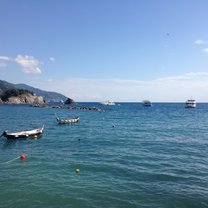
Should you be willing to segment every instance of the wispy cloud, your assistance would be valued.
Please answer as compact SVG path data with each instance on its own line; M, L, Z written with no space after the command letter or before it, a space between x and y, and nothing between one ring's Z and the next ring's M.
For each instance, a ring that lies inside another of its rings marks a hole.
M198 45L204 45L208 44L208 40L203 40L199 39L194 42L194 43Z
M41 82L37 83L36 87L39 87L43 89L53 91L57 91L67 96L72 98L76 101L96 101L100 102L105 100L110 99L114 101L120 101L139 102L145 99L149 99L153 101L161 102L171 102L182 101L182 102L191 97L202 101L208 101L207 89L208 89L208 72L190 72L182 75L170 77L162 77L157 79L145 81L139 80L110 79L97 79L75 78L70 78L63 80L51 80L49 83L45 80Z
M206 48L202 50L204 51L204 52L208 54L208 48Z
M0 56L0 60L4 61L8 61L13 60L9 57L5 56Z
M0 61L3 61L14 62L20 66L21 66L23 72L29 74L40 74L42 71L40 67L41 64L38 59L34 58L33 56L23 55L17 55L17 57L16 58L12 58L7 56L0 56ZM2 63L0 64L4 64L6 63Z
M208 72L191 72L181 75L177 76L165 77L157 79L156 81L181 81L193 80L200 79L208 78Z
M55 62L55 58L54 57L50 57L49 59L51 62Z
M208 45L208 40L203 40L199 39L198 41L197 39L194 43L198 45ZM204 47L203 52L208 54L208 48L205 48Z
M189 72L191 73L186 73L185 76L198 77L204 77L204 76L208 77L208 72Z

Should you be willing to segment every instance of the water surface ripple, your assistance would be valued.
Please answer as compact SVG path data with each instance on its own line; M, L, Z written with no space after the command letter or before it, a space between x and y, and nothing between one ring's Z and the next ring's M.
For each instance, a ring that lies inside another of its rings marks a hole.
M36 128L45 125L44 135L39 140L27 140L7 141L1 138L0 145L0 207L11 208L38 207L101 208L151 207L170 208L176 207L185 208L208 208L208 104L198 104L197 109L185 109L183 104L163 104L157 103L149 108L144 107L138 103L120 103L122 104L110 107L101 106L106 110L102 112L43 108L34 108L22 105L0 105L0 131L2 132L6 129L13 131ZM72 125L57 125L55 119L55 113L62 117L80 116L80 122ZM26 160L22 161L18 159L11 162L5 163L17 157L23 153L27 155ZM95 103L81 103L80 105L101 107ZM80 173L76 174L75 169L80 168Z

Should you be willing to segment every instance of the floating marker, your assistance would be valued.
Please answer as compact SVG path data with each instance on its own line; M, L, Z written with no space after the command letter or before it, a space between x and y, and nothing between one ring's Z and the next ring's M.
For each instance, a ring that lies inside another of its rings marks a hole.
M80 169L78 168L74 170L76 171L75 172L78 174L80 173Z
M22 160L26 159L26 157L23 153L21 156L20 154L20 159Z

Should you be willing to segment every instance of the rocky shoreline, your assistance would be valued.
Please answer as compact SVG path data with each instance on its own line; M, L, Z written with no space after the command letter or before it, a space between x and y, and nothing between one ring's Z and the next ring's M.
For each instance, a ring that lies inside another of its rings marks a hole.
M34 104L36 105L32 105L32 107L45 108L52 108L61 109L76 110L83 110L98 111L104 111L103 109L96 107L92 107L76 106L62 106L58 105L56 106L44 105Z
M0 95L0 103L3 104L44 104L46 103L44 98L41 96L35 94L35 93L27 91L28 90L18 89L11 89L7 90Z

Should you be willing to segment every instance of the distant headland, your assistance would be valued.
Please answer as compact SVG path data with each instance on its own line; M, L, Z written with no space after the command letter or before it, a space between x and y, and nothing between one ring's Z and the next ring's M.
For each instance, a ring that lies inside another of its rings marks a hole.
M0 97L0 103L15 104L45 104L46 102L42 96L39 96L34 93L27 90L12 88L13 89L9 89L3 92Z
M59 93L46 91L23 84L14 84L7 82L3 80L0 80L0 103L17 104L44 104L50 102L60 102L68 100L74 101L70 98L67 98L67 97Z

